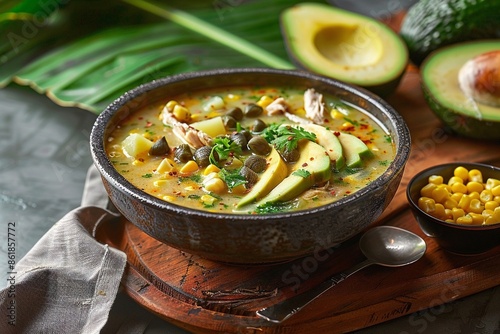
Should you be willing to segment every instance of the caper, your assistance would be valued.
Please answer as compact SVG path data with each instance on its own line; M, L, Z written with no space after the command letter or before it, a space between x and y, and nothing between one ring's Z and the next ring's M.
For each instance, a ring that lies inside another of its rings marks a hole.
M166 139L164 135L163 137L156 141L150 149L148 154L155 156L165 155L169 153L170 153L170 148Z
M226 116L229 116L233 118L237 121L241 121L242 120L244 115L242 109L238 107L235 107L231 109L226 113Z
M258 175L254 171L249 168L245 166L244 166L240 169L239 174L243 176L247 182L247 185L251 186L255 184L258 180L259 179Z
M280 152L282 157L285 161L290 163L295 162L299 159L300 155L300 151L296 148L291 150L286 150L282 152Z
M257 136L252 137L252 138L248 143L248 148L254 153L258 155L266 155L270 153L271 151L271 147L267 141L262 137L257 135Z
M240 133L244 134L244 135L247 140L247 142L250 141L250 140L252 137L253 136L251 132L247 130L243 129L245 130L241 130Z
M240 133L235 133L230 136L230 139L244 149L248 148L247 147L247 140L244 134Z
M208 146L204 146L200 148L199 148L194 152L193 157L195 162L201 167L205 167L209 165L210 163L210 155L212 151L212 147Z
M237 121L234 117L226 115L226 116L223 117L224 124L227 130L228 129L236 129L237 125Z
M257 173L259 173L265 170L267 165L267 163L266 159L261 156L256 155L252 155L245 160L244 165L252 170Z
M253 124L252 131L255 132L262 132L266 127L267 129L267 124L265 122L260 119L256 119Z
M247 105L246 105L245 109L244 114L246 117L256 117L262 114L263 110L263 108L257 104L251 103Z
M180 144L182 145L177 146L174 152L174 156L176 160L177 160L184 163L188 161L193 159L193 155L189 146L190 145L184 144Z

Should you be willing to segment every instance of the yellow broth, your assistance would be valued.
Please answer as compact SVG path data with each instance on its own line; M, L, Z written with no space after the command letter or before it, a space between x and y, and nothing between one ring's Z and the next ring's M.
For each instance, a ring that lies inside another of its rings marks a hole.
M288 104L290 113L305 118L303 91L295 89L287 89L242 87L238 88L217 89L168 97L164 103L148 107L135 113L120 123L107 139L106 150L109 158L118 172L134 185L148 194L177 205L219 213L256 213L302 210L327 204L352 194L374 180L382 174L394 158L395 148L391 138L378 122L360 108L346 103L333 96L324 96L325 114L323 126L334 133L342 132L352 134L361 139L373 153L372 157L363 160L361 166L357 168L344 167L340 170L335 170L333 162L330 180L313 186L295 198L284 203L278 202L267 211L258 210L253 203L236 209L236 205L251 189L252 185L242 185L213 192L204 188L203 183L209 173L207 169L214 170L214 166L202 167L195 165L195 171L183 169L186 163L177 161L174 157L174 149L183 143L173 132L172 126L163 124L160 115L167 102L174 101L188 110L191 115L188 124L224 115L233 107L244 108L247 104L254 103L264 106L278 97L283 97ZM168 154L154 156L146 152L133 157L124 154L123 141L131 134L139 134L153 143L164 136L169 144L170 150ZM265 112L257 117L244 117L238 124L238 129L251 130L255 119L260 119L268 125L275 124L292 124L289 118L282 115L270 116ZM219 169L226 168L233 172L239 169L241 165L252 153L245 150L240 154L219 163ZM220 97L223 105L207 111L208 105L214 96ZM172 168L167 172L158 172L158 168L163 159L168 159ZM287 163L288 173L294 168L292 163ZM229 134L235 130L226 130ZM232 160L236 156L236 163Z

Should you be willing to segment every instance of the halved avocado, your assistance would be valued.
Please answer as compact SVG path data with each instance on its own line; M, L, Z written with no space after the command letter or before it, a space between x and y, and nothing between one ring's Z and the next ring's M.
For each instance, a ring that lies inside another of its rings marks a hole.
M302 3L289 8L283 12L280 18L281 27L288 53L293 62L299 67L315 73L364 87L382 96L387 96L395 90L406 68L408 60L408 52L404 43L397 34L384 24L374 19L324 4L314 3Z
M491 51L500 50L500 40L483 40L456 44L436 50L427 57L421 67L422 85L425 98L430 107L441 120L452 130L458 134L474 138L500 140L500 107L491 106L477 101L465 94L460 87L459 80L459 73L464 64L475 57Z

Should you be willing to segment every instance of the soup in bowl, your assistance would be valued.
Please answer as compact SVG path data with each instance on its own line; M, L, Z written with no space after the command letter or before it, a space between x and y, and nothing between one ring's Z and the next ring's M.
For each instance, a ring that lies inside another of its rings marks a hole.
M91 134L91 147L93 158L112 201L128 220L153 237L173 247L214 260L237 263L266 263L292 259L331 247L359 233L378 217L394 196L409 154L410 136L404 121L387 103L370 93L334 80L300 72L263 69L233 69L182 74L151 82L126 93L106 109L98 118Z

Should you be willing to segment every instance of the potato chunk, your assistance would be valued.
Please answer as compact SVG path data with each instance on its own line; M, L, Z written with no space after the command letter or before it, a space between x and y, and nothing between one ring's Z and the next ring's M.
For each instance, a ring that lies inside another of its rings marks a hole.
M136 158L140 153L148 152L154 143L143 136L137 133L133 133L128 136L123 140L122 144L122 148L123 152L127 157L131 157Z

